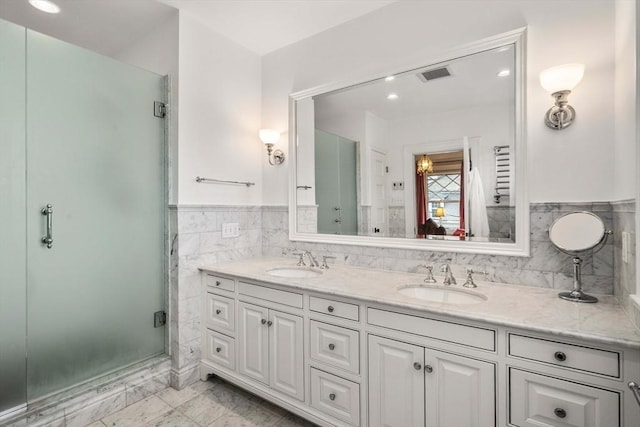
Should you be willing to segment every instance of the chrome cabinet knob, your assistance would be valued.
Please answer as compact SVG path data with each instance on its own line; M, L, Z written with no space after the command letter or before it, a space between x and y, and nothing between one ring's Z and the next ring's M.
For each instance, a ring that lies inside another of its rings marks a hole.
M216 286L220 286L221 284L221 282L219 281L217 281L215 282Z
M329 399L333 401L334 399L335 401L336 395L333 393L332 393L329 395Z
M425 368L424 368L427 373L432 373L433 371L433 367L430 365L425 365Z
M420 363L416 362L413 365L414 369L416 370L420 370L422 369L422 365Z
M261 324L263 324L263 325L267 323L267 320L265 319L261 319Z
M331 343L328 345L328 347L330 350L334 350L335 348L335 344Z
M554 358L558 361L562 362L566 361L567 357L565 353L560 351L558 351L554 353Z
M555 408L554 410L554 414L559 418L565 418L567 415L566 411L564 409L560 408Z
M272 326L273 322L272 321L268 321L267 324L268 327Z
M334 307L332 306L328 306L328 309L327 307L328 312L332 313L334 311Z
M218 308L216 311L216 315L217 313L219 315L221 312L220 308L219 310Z
M217 347L216 350L216 352L219 352L217 353L221 352L222 348L221 347Z

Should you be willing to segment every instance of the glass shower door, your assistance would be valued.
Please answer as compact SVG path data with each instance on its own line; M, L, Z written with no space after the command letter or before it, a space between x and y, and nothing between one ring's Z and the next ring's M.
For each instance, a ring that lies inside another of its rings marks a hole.
M154 101L164 101L164 78L38 33L27 30L26 46L27 140L27 325L27 400L33 399L164 352L164 328L154 328L154 312L164 309L164 288L165 196L163 120L154 116ZM41 240L51 237L51 248Z
M25 45L24 28L4 21L0 20L0 277L0 416L24 404L26 400L26 351L25 344L26 322L26 251L24 210L25 206L25 95L24 91L25 79Z

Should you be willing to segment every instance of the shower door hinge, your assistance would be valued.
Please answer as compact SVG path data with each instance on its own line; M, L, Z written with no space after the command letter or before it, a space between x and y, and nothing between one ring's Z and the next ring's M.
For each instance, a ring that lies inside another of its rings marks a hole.
M154 105L154 115L155 117L164 118L166 115L166 111L167 109L166 104L155 100Z
M154 328L163 327L166 323L166 312L161 310L154 313Z

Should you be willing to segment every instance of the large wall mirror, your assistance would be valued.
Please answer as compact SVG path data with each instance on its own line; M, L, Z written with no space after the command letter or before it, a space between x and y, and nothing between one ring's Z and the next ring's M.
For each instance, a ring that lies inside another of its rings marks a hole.
M290 151L295 162L291 167L290 212L290 238L294 240L414 249L527 256L529 249L528 204L525 185L524 99L524 30L518 30L451 51L420 66L394 70L377 78L365 78L360 82L332 85L292 94L290 106Z

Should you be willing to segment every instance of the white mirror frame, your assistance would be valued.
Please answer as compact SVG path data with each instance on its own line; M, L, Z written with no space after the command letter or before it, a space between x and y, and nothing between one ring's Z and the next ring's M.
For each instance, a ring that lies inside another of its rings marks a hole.
M526 175L525 113L526 97L526 54L525 49L526 27L465 45L430 58L426 58L419 63L405 64L375 75L364 76L356 80L328 84L294 93L289 96L289 158L293 159L289 164L289 239L293 241L417 250L514 256L529 256L530 248L528 192L525 179ZM514 185L516 223L515 228L515 243L437 240L325 234L301 233L297 231L297 129L296 102L310 97L393 75L492 49L509 44L515 44L515 124L514 145L516 154L515 165L516 174Z

